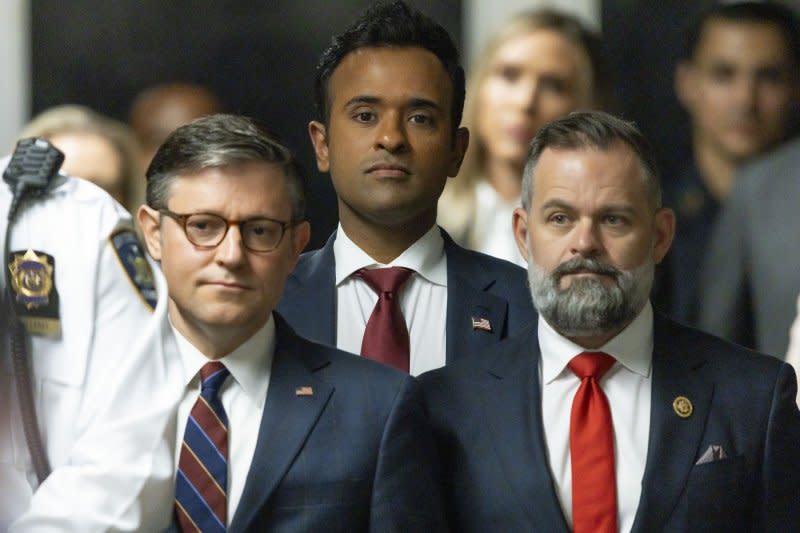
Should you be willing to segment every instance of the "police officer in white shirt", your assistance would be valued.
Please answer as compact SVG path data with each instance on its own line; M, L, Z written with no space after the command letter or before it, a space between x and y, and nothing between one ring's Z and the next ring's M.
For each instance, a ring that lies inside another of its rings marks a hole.
M164 528L171 518L171 466L168 449L160 441L166 412L173 406L161 391L167 367L134 346L148 337L161 274L143 255L129 214L105 192L89 182L58 174L40 197L23 200L12 224L0 285L4 318L0 365L0 403L3 413L0 419L0 531L20 532L37 531L156 531ZM25 436L18 392L27 386L31 390L42 450L39 472L35 469L30 449L32 439ZM8 339L11 321L22 325L30 370L27 378L12 361L15 351ZM13 180L0 184L0 235L7 235L8 215L12 200ZM9 166L8 159L0 161L0 170Z

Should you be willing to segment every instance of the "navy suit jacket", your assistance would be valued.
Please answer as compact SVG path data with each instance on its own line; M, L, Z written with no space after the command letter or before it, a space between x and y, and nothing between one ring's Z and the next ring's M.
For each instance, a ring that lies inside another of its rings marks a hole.
M229 532L379 532L440 531L445 529L438 479L438 467L431 429L425 415L418 383L410 376L387 366L333 348L310 342L296 335L280 316L276 314L276 346L268 391L253 459L237 509L230 523Z
M518 331L534 321L536 315L530 298L525 270L511 263L460 247L442 230L447 261L448 288L447 292L446 343L446 359L448 363L469 353L477 352ZM278 310L300 335L324 344L336 345L336 301L334 244L335 232L321 249L303 254L287 282ZM493 331L472 328L472 318L487 318Z
M641 497L632 531L642 533L660 531L800 531L800 414L795 403L796 382L792 367L778 360L752 352L659 316L655 319L650 433ZM543 431L539 377L539 349L536 325L524 334L499 344L482 358L469 358L420 376L441 459L446 513L453 531L568 532L549 467ZM711 463L695 464L710 445L721 445L728 457ZM673 399L683 395L691 400L694 412L687 418L680 418L673 410Z

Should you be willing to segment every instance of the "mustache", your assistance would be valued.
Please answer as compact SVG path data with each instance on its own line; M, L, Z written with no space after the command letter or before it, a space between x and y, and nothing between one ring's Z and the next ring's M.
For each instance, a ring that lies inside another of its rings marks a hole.
M579 273L589 273L612 276L616 281L622 273L619 269L595 259L580 257L575 257L563 263L562 263L552 271L551 275L556 282L560 280L564 275Z

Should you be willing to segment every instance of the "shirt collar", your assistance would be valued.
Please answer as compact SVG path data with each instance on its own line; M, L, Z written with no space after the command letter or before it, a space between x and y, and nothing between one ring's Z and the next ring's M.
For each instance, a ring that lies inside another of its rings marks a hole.
M432 283L447 287L447 279L446 258L444 252L444 241L438 226L434 225L430 229L399 256L388 264L378 263L352 241L345 233L340 222L333 246L335 262L335 281L337 286L344 282L355 272L363 268L378 267L403 267L411 269Z
M218 360L224 364L231 376L256 405L262 407L266 398L275 346L275 324L274 319L271 314L269 319L263 327L233 351ZM184 386L200 388L198 374L202 366L210 360L203 354L169 322L174 333L184 369Z
M653 341L653 311L649 300L633 321L617 335L600 348L592 351L601 351L609 354L629 370L646 378L650 376L652 359ZM540 316L538 323L538 337L541 351L542 371L543 384L549 383L558 377L564 370L571 359L580 353L587 350L558 333Z

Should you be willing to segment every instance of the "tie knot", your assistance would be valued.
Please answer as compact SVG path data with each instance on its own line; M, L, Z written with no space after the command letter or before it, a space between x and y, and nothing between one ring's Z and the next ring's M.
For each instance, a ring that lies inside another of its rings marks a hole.
M582 380L592 376L595 380L599 380L611 367L615 363L615 359L607 353L601 352L584 352L574 357L567 365L573 373Z
M228 376L229 372L222 362L214 361L205 364L200 370L201 386L201 394L206 394L210 393L216 396L222 384Z
M414 271L410 269L401 267L388 267L390 268L368 269L361 269L355 273L367 282L374 291L380 294L385 293L395 293L407 280L412 275Z

